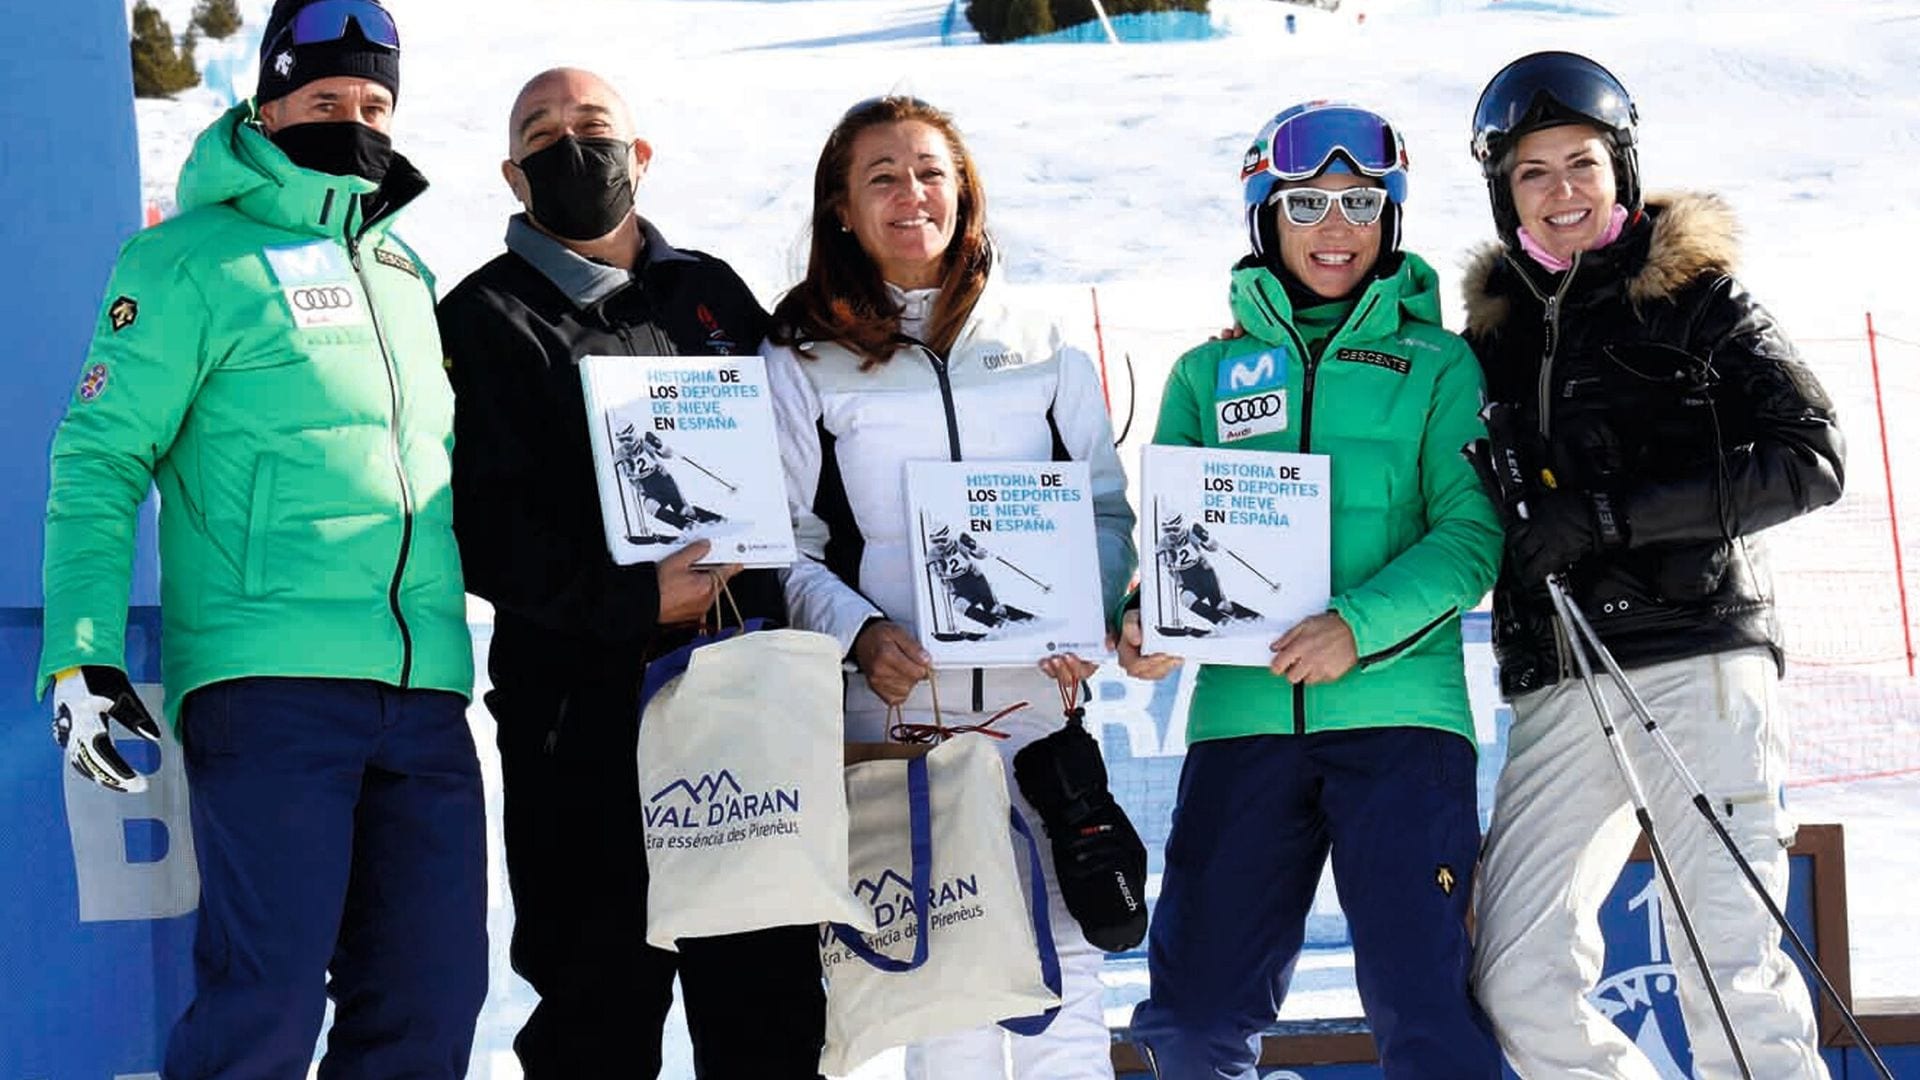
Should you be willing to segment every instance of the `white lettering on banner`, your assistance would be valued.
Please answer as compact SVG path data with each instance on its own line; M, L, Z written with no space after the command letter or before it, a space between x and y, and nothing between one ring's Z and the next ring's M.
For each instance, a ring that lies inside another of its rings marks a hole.
M148 791L138 796L109 792L69 769L63 769L65 801L77 883L80 922L173 918L193 912L197 907L199 886L190 822L189 803L182 750L169 725L163 722L158 771L148 777ZM157 860L134 862L128 857L129 826L154 830L153 846L161 850ZM161 688L156 684L137 684L135 688L154 716L161 717Z
M1589 995L1589 1001L1630 1035L1663 1080L1685 1080L1688 1074L1677 1065L1673 1047L1684 1044L1684 1034L1677 1037L1680 1041L1670 1040L1661 1024L1657 996L1677 996L1677 973L1664 948L1663 900L1656 877L1626 903L1629 911L1646 909L1649 962L1616 973L1603 979Z
M1098 739L1103 726L1117 726L1126 734L1128 756L1137 758L1154 757L1179 757L1185 754L1185 722L1197 665L1185 665L1175 672L1172 707L1167 711L1165 732L1160 731L1155 702L1161 683L1128 678L1111 666L1096 673L1084 720Z
M1629 911L1641 909L1644 905L1647 909L1647 928L1650 961L1657 964L1664 960L1664 928L1661 913L1662 898L1655 880L1650 879L1645 888L1628 902Z

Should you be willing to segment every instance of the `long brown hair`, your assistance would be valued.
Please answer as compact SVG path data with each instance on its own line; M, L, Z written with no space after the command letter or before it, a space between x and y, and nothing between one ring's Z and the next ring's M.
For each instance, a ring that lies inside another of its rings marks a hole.
M860 133L872 127L911 121L923 122L941 133L952 152L958 189L954 237L945 252L938 293L928 323L925 343L942 356L951 349L986 284L992 248L985 229L985 192L971 157L949 114L909 96L886 96L861 102L848 111L829 135L816 167L808 265L805 277L775 307L773 341L803 348L808 341L832 340L860 354L864 369L886 361L894 350L900 322L898 309L888 296L879 267L861 246L856 235L842 228L840 215L848 204L853 142Z

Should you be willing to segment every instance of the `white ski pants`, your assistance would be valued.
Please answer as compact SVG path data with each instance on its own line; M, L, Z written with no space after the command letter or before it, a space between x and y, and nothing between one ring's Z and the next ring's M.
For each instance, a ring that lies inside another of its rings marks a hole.
M1025 699L1030 705L992 725L1012 737L992 740L1005 765L1013 806L1028 820L1040 845L1052 928L1061 966L1063 1006L1045 1032L1034 1036L1018 1036L992 1025L920 1042L906 1048L905 1080L1112 1080L1110 1033L1105 1021L1100 973L1103 954L1086 940L1059 893L1052 855L1038 815L1021 795L1013 778L1013 757L1024 745L1061 727L1060 699L1051 679L1034 670L1029 680L1007 670L987 671L986 712L968 712L971 683L966 672L942 670L940 688L943 722L950 727L981 723L1000 708ZM851 675L845 723L849 741L886 742L887 717L858 674ZM924 682L909 701L904 720L910 723L932 723L934 714L923 706L926 688ZM1008 696L1008 682L1019 683L1019 696Z
M1660 1080L1654 1064L1589 998L1601 971L1604 949L1597 914L1638 837L1638 822L1584 684L1577 677L1512 700L1513 720L1476 894L1475 987L1510 1062L1525 1080ZM1633 717L1625 700L1603 674L1600 678L1678 884L1754 1076L1778 1080L1828 1077L1816 1049L1816 1025L1806 986L1781 946L1781 932L1696 807L1677 774ZM1774 660L1759 647L1639 668L1626 673L1774 899L1784 906L1793 823L1783 807L1789 724L1776 705ZM1663 885L1661 895L1668 954L1676 968L1697 1080L1738 1076L1724 1035Z

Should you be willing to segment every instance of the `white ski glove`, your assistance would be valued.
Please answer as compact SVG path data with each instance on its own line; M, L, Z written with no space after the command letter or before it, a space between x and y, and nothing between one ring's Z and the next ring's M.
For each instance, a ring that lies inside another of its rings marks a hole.
M109 718L141 738L157 744L162 737L158 726L122 671L108 666L88 665L58 674L53 690L54 716L52 723L53 738L65 751L66 760L77 773L113 791L136 794L147 790L147 779L135 771L114 747Z

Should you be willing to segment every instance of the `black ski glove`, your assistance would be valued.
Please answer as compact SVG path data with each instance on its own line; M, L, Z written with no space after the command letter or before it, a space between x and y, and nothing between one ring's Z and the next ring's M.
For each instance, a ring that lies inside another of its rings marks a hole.
M1608 494L1601 492L1576 492L1554 491L1527 500L1526 517L1509 522L1506 552L1521 583L1532 586L1598 552L1626 545L1627 525Z
M1109 791L1107 775L1098 744L1083 725L1081 708L1070 710L1067 725L1020 750L1013 761L1016 780L1022 793L1038 812L1050 841L1062 899L1089 942L1107 953L1135 948L1145 937L1148 919L1144 895L1148 853L1134 828Z

